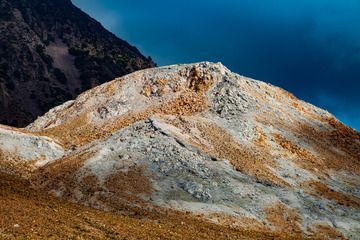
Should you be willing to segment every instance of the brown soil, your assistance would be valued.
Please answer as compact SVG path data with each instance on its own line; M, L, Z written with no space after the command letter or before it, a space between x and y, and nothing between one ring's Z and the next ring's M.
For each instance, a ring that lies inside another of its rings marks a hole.
M31 180L33 187L45 192L49 192L57 195L55 191L61 191L61 196L66 199L90 206L97 207L101 206L102 209L106 209L114 211L118 211L118 209L127 209L127 212L132 213L137 211L137 208L132 209L130 205L148 206L148 204L141 200L141 196L150 195L153 191L152 185L149 177L143 166L134 166L123 172L119 170L114 174L109 176L105 181L104 185L99 185L99 179L90 171L80 171L86 160L92 157L93 152L85 152L71 155L63 158L38 169L32 173Z
M251 231L243 231L207 222L198 217L188 214L174 213L162 214L147 212L146 216L141 214L135 217L132 217L104 212L74 204L43 194L30 188L30 182L7 173L0 172L0 239L291 239L274 234Z
M151 195L154 191L153 187L149 178L146 173L145 168L140 166L133 166L125 172L119 171L114 174L109 176L105 184L106 188L111 192L115 194L117 198L120 198L135 202L139 199L140 196L145 195Z
M54 189L61 189L64 197L69 197L73 195L73 191L75 190L75 186L81 189L83 193L91 195L95 191L100 189L97 186L97 179L92 179L96 176L84 178L80 180L77 176L77 173L81 168L86 160L90 158L94 154L91 152L82 152L84 153L73 154L51 163L44 166L36 170L32 173L31 180L32 184L38 189L47 192L51 191Z
M222 225L225 225L243 229L254 230L264 232L274 232L269 229L269 228L265 226L265 224L256 219L247 217L233 217L228 215L217 213L213 213L209 215L209 218L213 220Z
M276 142L285 149L289 150L291 153L295 154L300 158L303 160L306 160L312 163L315 163L316 161L316 157L308 151L289 140L285 138L279 134L273 134L273 136Z
M151 97L153 95L159 96L163 96L163 94L170 91L172 89L169 87L169 83L174 83L176 82L175 79L158 78L155 82L151 82L150 80L144 84L143 88L141 93L145 96L147 97ZM173 92L176 92L180 90L181 89L173 89Z
M306 116L310 119L322 121L321 117L315 112L313 110L309 108L309 104L306 103L299 99L291 93L285 90L270 84L268 84L264 86L266 90L266 94L273 98L278 102L282 103L285 106L291 106L301 113ZM267 105L269 101L269 100L265 98L263 94L257 94L257 98L263 101L264 104ZM287 109L282 108L278 109L285 115L289 116Z
M300 112L302 113L310 119L321 121L323 121L323 119L317 114L305 107L300 100L296 100L291 102L291 105Z
M136 122L147 119L151 116L155 114L191 115L198 112L202 112L208 109L209 104L205 96L191 91L188 91L179 96L178 98L171 102L156 106L152 106L141 112L134 112L121 117L109 123L107 123L102 126L89 123L88 113L84 113L72 120L63 124L43 131L36 134L48 136L57 140L67 149L73 146L82 146L94 140L104 138L108 136L113 132L122 128L127 127Z
M218 218L222 224L218 225L207 222L202 217L158 208L145 202L141 197L150 195L154 191L149 177L142 166L132 167L126 172L120 171L106 179L104 186L99 185L97 177L90 172L80 177L76 174L87 159L93 155L92 151L74 154L40 168L33 173L30 185L28 181L1 171L3 169L26 169L28 166L17 166L17 162L24 162L12 156L0 151L0 238L61 239L65 238L84 239L158 239L276 239L281 237L291 239L302 238L302 232L300 228L301 218L297 212L280 203L266 209L267 220L273 224L276 233L269 233L262 223L247 219ZM209 107L209 102L204 94L212 85L214 81L210 76L203 75L199 69L193 68L188 81L187 89L178 89L173 92L182 91L173 101L163 104L153 105L141 112L133 112L102 125L95 125L90 122L88 111L61 125L43 131L35 134L48 136L58 141L67 149L82 146L94 140L105 138L115 131L129 126L136 122L144 120L156 114L178 116L170 122L192 137L188 142L216 158L229 160L236 170L246 173L262 181L289 188L288 183L279 177L266 166L277 167L268 137L261 127L256 128L259 136L254 142L254 146L246 146L242 144L224 129L199 117L183 117L206 111ZM269 90L269 95L280 101L290 104L309 118L327 123L333 129L322 133L308 126L298 125L291 126L281 118L270 121L265 117L257 116L257 121L267 125L273 125L293 132L300 138L306 139L314 149L313 153L279 134L273 134L274 141L284 149L283 156L290 156L295 163L321 177L325 176L330 169L351 171L360 174L360 134L333 118L321 119L312 111L287 92ZM326 198L348 207L360 208L360 199L334 190L319 181L310 181L300 184L307 193L320 198ZM60 189L65 199L74 200L77 190L82 193L81 199L76 199L78 203L94 207L91 199L96 197L95 203L115 213L108 213L69 203L44 194L54 189ZM321 239L327 237L341 237L340 233L328 226L316 225L313 237ZM170 79L157 79L157 93L160 97L167 90ZM113 95L119 85L111 82L103 92ZM149 97L156 90L144 84L143 94ZM259 229L240 230L242 226L251 225ZM190 133L195 129L201 132L197 137ZM27 132L23 129L16 129L0 126L11 130ZM259 95L259 100L268 101L263 96ZM333 147L340 149L343 153L332 150Z
M4 129L9 130L20 132L28 132L23 128L18 128L5 125L0 124L0 128Z
M203 151L217 158L229 160L232 165L239 171L244 172L256 177L262 181L268 181L280 186L289 186L289 184L275 175L266 165L276 166L276 164L267 152L262 152L257 149L242 145L232 136L223 129L213 123L199 120L187 120L183 118L182 120L171 121L171 123L186 132L190 134L191 128L197 128L201 133L201 139L193 138L189 144L192 144L199 148Z
M287 234L300 237L302 236L302 231L300 227L302 220L298 212L294 209L289 208L283 204L281 203L276 204L276 205L269 207L265 210L267 214L267 220L272 223L276 231Z
M189 115L200 112L206 111L209 107L209 102L205 93L215 82L211 74L202 73L200 69L193 68L187 80L186 86L171 86L176 83L175 79L167 79L163 78L157 79L153 82L149 81L144 84L142 94L149 97L153 94L160 96L168 90L175 91L178 97L171 101L161 104L153 104L143 111L139 112L133 112L110 122L105 123L101 125L97 125L90 123L89 114L93 109L88 109L84 111L78 116L60 125L41 131L35 134L48 136L57 140L67 149L73 146L81 146L94 140L103 138L115 131L128 126L138 121L144 120L155 114ZM122 78L107 84L102 88L94 88L85 93L88 96L107 94L110 100L116 89L122 86L124 79ZM75 102L71 107L70 113L81 108L82 102ZM57 115L57 119L66 119L66 113L69 111L63 111ZM52 123L50 120L49 125ZM132 76L135 78L138 76Z
M325 171L329 169L338 170L346 170L360 175L360 134L354 130L342 124L334 119L329 119L329 124L334 125L332 130L326 131L319 131L312 128L308 126L303 125L297 130L299 135L308 140L316 152L322 157L323 161L323 168L318 170ZM341 151L335 151L334 148L335 148Z
M331 170L345 170L354 172L360 176L360 133L353 129L341 123L333 117L323 117L310 109L306 108L306 104L303 104L298 100L290 98L292 106L307 117L308 121L312 122L319 121L323 124L328 126L329 130L319 130L309 125L299 121L293 118L290 125L290 121L279 118L269 119L267 116L273 115L265 113L255 116L258 122L268 126L276 126L280 131L286 131L295 133L297 138L306 140L314 150L313 154L303 148L279 135L273 136L277 143L290 152L297 155L298 160L296 164L302 164L301 166L309 170L318 175L326 175ZM318 172L312 171L314 168L318 169ZM339 152L333 149L341 150ZM301 162L302 159L307 161Z
M360 199L356 197L344 194L328 187L328 186L321 182L317 181L308 181L302 183L301 186L306 191L310 194L319 198L326 198L334 201L341 205L348 207L360 208Z
M355 162L353 163L358 166L357 170L358 170L360 174L360 133L353 129L345 125L332 117L333 118L324 119L333 127L333 131L325 132L322 136L330 143L339 148L348 155L352 157ZM353 168L353 166L350 167Z
M319 225L312 226L313 238L316 239L322 240L323 239L331 239L344 240L346 239L343 235L342 233L331 227L327 225L323 225L317 224Z
M0 149L0 170L15 172L20 175L23 176L28 176L30 173L34 168L31 162L28 162L20 158L19 156L11 154Z
M283 155L290 154L289 156L296 164L305 169L322 178L328 178L331 169L336 171L343 170L353 172L360 175L360 133L348 127L332 117L328 118L322 118L318 115L314 116L310 110L303 109L302 105L298 104L301 108L299 111L303 112L310 111L311 114L306 114L309 121L320 121L329 127L329 130L319 130L307 124L300 122L295 119L290 125L288 121L280 118L272 119L266 118L272 114L267 115L266 113L256 116L257 122L269 126L276 126L279 132L290 132L294 133L296 138L306 141L312 147L313 153L293 141L288 139L277 133L273 134L273 138L286 152L282 153Z
M284 149L294 156L295 157L289 158L291 159L299 166L302 168L314 173L314 174L323 176L327 173L321 170L327 168L326 164L322 158L314 156L313 154L304 148L303 148L279 134L273 134L273 138L277 144L278 144Z
M189 88L195 91L196 92L204 93L205 92L211 87L214 81L213 76L210 74L203 74L200 69L199 69L195 67L191 70L189 78Z
M271 150L272 149L267 136L263 129L261 127L257 126L256 129L257 134L258 132L258 138L254 140L254 142L258 147L265 148L269 150Z

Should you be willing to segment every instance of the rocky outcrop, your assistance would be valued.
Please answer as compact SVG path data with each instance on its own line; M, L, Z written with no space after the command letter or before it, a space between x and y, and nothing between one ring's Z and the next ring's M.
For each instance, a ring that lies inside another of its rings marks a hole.
M106 30L96 21L74 6L70 0L56 0L52 1L42 0L1 0L0 6L0 123L23 127L53 107L75 98L78 94L88 89L118 77L140 69L151 67L155 65L150 59L146 58L135 48Z
M190 213L220 226L262 233L271 233L292 239L309 237L321 239L357 239L360 235L359 215L360 201L360 134L335 119L330 113L302 101L280 88L235 74L219 63L204 62L190 65L176 65L139 71L94 88L82 94L75 100L54 108L21 131L26 134L57 143L56 148L64 151L57 159L32 170L29 178L35 188L86 206L127 215L136 212L162 212L175 214Z

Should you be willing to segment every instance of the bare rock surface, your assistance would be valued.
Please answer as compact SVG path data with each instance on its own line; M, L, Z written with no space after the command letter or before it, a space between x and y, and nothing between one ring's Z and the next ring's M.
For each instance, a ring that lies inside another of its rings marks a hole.
M11 162L16 163L16 157L20 158L22 161L31 162L37 167L42 166L54 160L61 158L64 154L64 149L58 144L53 140L47 137L41 136L35 136L25 133L13 130L0 127L0 151L1 155L16 156Z
M220 225L261 232L272 232L295 238L340 239L360 239L360 134L337 120L328 112L300 100L280 88L233 73L219 63L202 62L188 65L176 65L139 71L94 88L80 95L77 99L52 109L20 132L13 130L1 130L0 147L1 151L10 151L9 144L20 151L12 153L26 159L35 159L40 155L45 155L50 163L37 167L30 177L35 188L83 205L112 212L128 214L127 205L147 210L188 212ZM41 147L36 148L35 140L41 142Z

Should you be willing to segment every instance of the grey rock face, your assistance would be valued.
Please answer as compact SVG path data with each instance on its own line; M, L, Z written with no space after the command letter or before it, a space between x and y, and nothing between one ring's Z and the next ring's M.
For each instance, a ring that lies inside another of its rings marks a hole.
M229 224L235 227L285 233L296 236L315 236L320 233L329 238L335 234L354 239L358 238L360 229L359 170L360 134L339 122L329 113L302 101L283 90L268 84L237 75L218 63L203 62L189 65L176 65L136 72L95 88L82 94L75 100L53 109L27 127L28 134L46 136L58 142L65 149L64 156L38 170L37 175L41 181L40 188L79 203L114 212L119 201L146 208L150 206L202 214L204 218L222 224ZM70 172L53 171L55 165L62 166ZM41 176L54 176L44 180Z

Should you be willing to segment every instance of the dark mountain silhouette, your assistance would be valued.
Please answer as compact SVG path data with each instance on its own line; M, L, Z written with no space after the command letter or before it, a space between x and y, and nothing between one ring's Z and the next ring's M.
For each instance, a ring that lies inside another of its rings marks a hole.
M150 57L146 58L135 48L102 27L100 23L90 17L72 4L70 0L0 0L0 7L0 123L9 124L15 126L24 126L53 107L75 97L80 93L92 87L137 70L155 66Z

